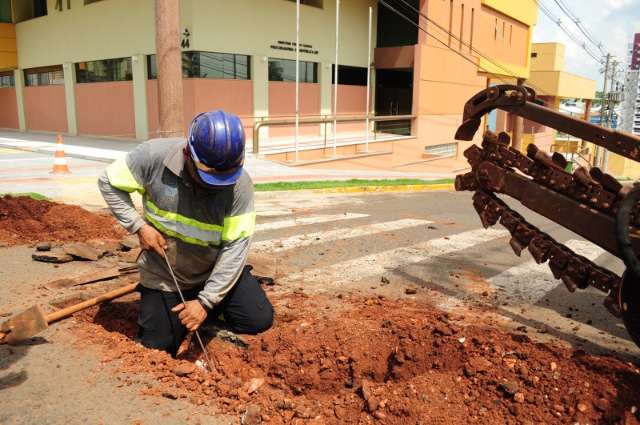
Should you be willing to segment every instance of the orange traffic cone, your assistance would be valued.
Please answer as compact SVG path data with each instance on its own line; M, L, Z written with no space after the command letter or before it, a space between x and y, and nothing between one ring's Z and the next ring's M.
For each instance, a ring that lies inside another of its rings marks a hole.
M51 173L56 174L65 174L70 172L65 156L63 140L62 136L58 133L57 140L57 145L54 157L54 161L53 168Z

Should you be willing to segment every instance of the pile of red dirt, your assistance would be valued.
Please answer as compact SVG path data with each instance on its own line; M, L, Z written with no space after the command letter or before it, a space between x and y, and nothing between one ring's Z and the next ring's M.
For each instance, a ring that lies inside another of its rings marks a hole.
M0 242L9 245L27 244L45 241L85 241L97 238L118 238L125 235L124 230L120 228L112 217L93 213L77 206L61 204L45 200L35 200L29 197L13 197L8 195L0 198Z
M613 357L592 355L563 347L533 342L528 337L481 326L463 326L460 319L421 303L380 298L352 298L336 301L297 293L277 300L277 319L272 329L259 336L242 337L249 345L244 348L216 337L208 345L217 362L216 371L208 373L192 365L199 350L192 345L189 356L176 359L156 350L145 349L133 341L137 308L136 301L114 303L81 313L77 326L83 345L87 339L104 347L103 362L114 365L123 383L132 383L132 376L142 373L153 376L155 380L142 394L172 399L185 398L196 404L211 406L213 412L242 415L249 407L265 423L400 423L449 424L486 423L499 424L568 423L639 423L636 416L640 403L640 372L636 366Z

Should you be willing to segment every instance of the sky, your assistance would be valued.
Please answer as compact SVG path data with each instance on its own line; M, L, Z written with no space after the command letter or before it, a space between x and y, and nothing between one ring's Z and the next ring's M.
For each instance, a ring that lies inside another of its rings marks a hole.
M634 33L640 32L640 0L562 0L567 7L577 16L593 37L604 45L605 49L615 56L617 60L624 63L628 61L628 45L632 42ZM601 66L578 45L565 35L561 29L540 10L537 24L534 30L533 42L562 42L565 46L565 71L597 80L598 91L602 89L602 76L600 72ZM583 40L586 39L573 22L561 10L553 0L515 0L519 1L538 1L546 6L554 16L560 18L564 27ZM592 46L592 51L597 51L596 47Z

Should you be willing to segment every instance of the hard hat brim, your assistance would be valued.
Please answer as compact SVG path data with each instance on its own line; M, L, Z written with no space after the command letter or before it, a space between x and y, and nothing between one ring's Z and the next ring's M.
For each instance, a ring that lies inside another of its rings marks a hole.
M237 169L229 173L225 174L222 173L213 175L205 172L196 168L198 175L203 182L208 185L213 186L227 186L235 184L241 176L243 167L238 167Z

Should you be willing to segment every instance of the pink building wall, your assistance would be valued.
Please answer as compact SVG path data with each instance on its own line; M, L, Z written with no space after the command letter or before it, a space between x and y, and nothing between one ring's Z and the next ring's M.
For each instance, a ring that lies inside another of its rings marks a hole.
M338 85L338 103L337 105L338 115L357 116L364 116L366 112L366 86L342 85ZM343 132L353 132L364 131L366 125L363 121L362 123L350 123L338 124L338 133ZM334 86L332 86L332 95L331 104L333 108L333 94ZM372 103L370 98L370 104Z
M67 127L66 104L64 89L64 85L51 85L47 86L43 86L25 87L23 92L24 100L26 126L28 130L67 133Z
M280 118L295 118L295 83L291 82L279 82L271 81L269 84L268 94L269 98L269 116L271 119ZM320 116L321 106L320 84L310 83L300 83L300 112L301 116ZM282 137L295 135L295 126L287 126L285 127L269 127L269 137ZM320 125L308 125L300 127L300 135L320 135Z
M135 138L135 118L132 81L117 82L91 83L76 84L75 89L78 131L80 134L131 138Z
M251 80L197 79L199 78L183 79L184 101L184 117L185 135L192 119L199 113L211 110L221 109L239 116L244 124L247 137L250 137L253 124L253 88ZM149 137L159 137L158 131L159 125L158 92L156 80L148 80L147 85Z
M19 127L17 104L15 88L9 87L7 88L0 88L0 128L18 129Z

